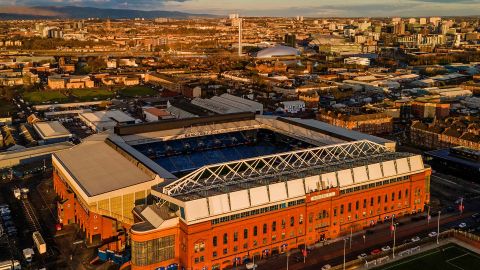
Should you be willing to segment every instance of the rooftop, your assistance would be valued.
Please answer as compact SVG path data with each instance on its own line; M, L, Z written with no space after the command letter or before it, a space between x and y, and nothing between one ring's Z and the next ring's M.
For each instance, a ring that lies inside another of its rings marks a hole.
M51 139L65 137L69 137L72 135L71 134L60 122L56 121L51 121L49 122L37 122L33 124L33 125L35 129L42 139Z
M56 160L61 163L85 194L90 197L153 180L153 177L130 161L117 151L105 141L107 134L96 134L89 137L82 143L70 149L58 152L53 155Z

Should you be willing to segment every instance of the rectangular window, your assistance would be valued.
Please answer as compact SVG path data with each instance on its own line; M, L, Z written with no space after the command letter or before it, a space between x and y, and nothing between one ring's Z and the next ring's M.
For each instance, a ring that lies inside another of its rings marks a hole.
M337 215L337 208L334 208L334 217L338 216Z
M247 239L248 237L248 229L244 229L244 239Z
M234 242L237 242L238 240L238 232L234 232L234 239L233 237Z
M273 221L272 224L272 231L275 232L276 230L276 221Z
M359 208L359 201L356 201L356 204L355 207L357 211Z
M381 202L381 196L378 196L377 199L377 204L380 204Z
M391 200L394 201L395 199L395 192L392 192L392 196Z
M366 208L367 206L367 199L364 199L363 202L363 208Z
M257 236L257 232L258 234L257 230L257 226L254 226L253 231L253 236Z
M342 205L344 204L340 205L340 214L341 216L344 212L344 205Z
M400 200L402 197L402 193L401 189L398 193L398 199Z
M387 203L388 201L388 195L385 195L384 202Z
M350 203L348 203L348 212L351 212L352 208L352 204Z

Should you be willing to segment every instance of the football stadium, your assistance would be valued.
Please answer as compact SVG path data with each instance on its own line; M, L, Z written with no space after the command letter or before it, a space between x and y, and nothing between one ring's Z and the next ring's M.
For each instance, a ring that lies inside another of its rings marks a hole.
M423 211L425 203L429 203L430 168L424 165L421 156L408 153L395 152L395 142L337 127L315 120L256 115L251 112L118 126L113 130L91 136L73 148L53 154L54 186L59 198L58 207L59 221L64 224L77 223L89 242L106 244L114 252L131 251L131 259L128 263L132 269L223 269L288 251L293 248L304 247L387 221L394 217Z

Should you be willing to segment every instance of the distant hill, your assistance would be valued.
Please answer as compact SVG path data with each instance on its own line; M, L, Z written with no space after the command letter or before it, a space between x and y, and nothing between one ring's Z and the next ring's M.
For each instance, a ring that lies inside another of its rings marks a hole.
M175 11L167 11L157 10L149 11L126 9L105 9L90 7L64 6L39 6L33 7L11 6L0 6L0 19L6 20L19 19L74 19L97 18L125 19L140 18L151 19L160 17L182 19L204 17L216 17L215 15L205 14L194 14Z

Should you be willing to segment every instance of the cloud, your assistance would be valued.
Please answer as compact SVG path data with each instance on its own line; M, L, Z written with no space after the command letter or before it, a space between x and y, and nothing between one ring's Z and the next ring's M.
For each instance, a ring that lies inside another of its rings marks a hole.
M161 7L168 2L177 2L182 3L190 0L0 0L0 6L81 6L103 8L121 8L122 6L140 9L144 9L148 10L157 9Z
M67 5L96 7L101 8L108 8L179 11L195 13L205 13L223 15L233 12L239 13L243 16L294 16L298 15L314 17L369 17L392 16L430 16L434 15L447 16L480 15L480 0L353 0L332 1L328 0L299 0L295 1L289 0L0 0L0 5L35 6L63 6Z

